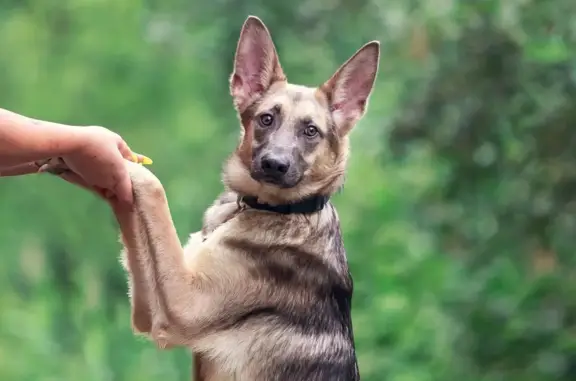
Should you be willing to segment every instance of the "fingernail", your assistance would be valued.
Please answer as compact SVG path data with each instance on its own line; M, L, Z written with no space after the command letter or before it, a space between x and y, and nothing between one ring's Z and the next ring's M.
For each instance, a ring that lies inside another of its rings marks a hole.
M142 162L140 162L144 165L149 165L153 164L153 163L152 159L149 158L145 156L141 155L142 159Z

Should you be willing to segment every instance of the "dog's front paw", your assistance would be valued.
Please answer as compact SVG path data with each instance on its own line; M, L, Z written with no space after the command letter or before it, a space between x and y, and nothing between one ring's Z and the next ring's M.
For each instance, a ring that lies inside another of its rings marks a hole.
M158 178L149 170L143 166L139 164L131 162L127 162L126 165L130 179L131 179L134 192L137 198L143 197L146 199L152 198L153 199L165 199L165 192L162 184Z
M161 186L160 182L154 174L149 170L141 164L136 163L127 161L126 163L126 167L133 184L138 185L144 185L148 187L157 185Z

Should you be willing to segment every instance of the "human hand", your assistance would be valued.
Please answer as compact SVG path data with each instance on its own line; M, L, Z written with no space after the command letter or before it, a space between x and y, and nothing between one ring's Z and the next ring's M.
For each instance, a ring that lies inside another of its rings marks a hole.
M136 161L140 162L145 161L143 157L132 152L125 141L117 134L103 127L90 126L78 128L78 148L61 158L72 173L68 173L62 176L65 180L91 189L109 200L122 205L131 205L133 200L131 182L126 169L124 160Z
M51 127L57 126L62 139L66 139L66 151L55 157L9 166L0 167L0 177L11 176L16 176L47 171L58 175L69 182L95 192L109 201L122 205L130 205L132 201L131 183L128 177L125 166L127 160L145 164L152 164L151 160L141 155L132 152L125 141L117 134L103 127L76 127L52 124Z

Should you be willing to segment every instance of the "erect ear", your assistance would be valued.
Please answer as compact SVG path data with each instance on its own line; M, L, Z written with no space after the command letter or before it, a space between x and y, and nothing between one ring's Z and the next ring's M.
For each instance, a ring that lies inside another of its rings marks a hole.
M259 97L276 81L285 81L286 78L280 65L278 57L273 41L267 28L259 18L254 16L249 16L242 27L235 58L234 71L230 80L230 90L234 99L234 103L238 111L242 112Z
M380 45L378 41L373 41L366 44L355 53L347 62L343 64L329 80L323 84L320 88L328 97L333 118L338 131L341 136L348 134L354 125L363 115L367 107L368 99L371 93L378 71L380 51Z

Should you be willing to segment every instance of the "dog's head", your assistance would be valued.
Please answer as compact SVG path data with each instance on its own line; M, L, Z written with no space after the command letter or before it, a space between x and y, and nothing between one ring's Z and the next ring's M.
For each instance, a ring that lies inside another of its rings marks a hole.
M283 71L273 42L266 26L256 17L251 16L244 22L237 48L233 73L230 80L230 90L243 127L241 143L226 165L224 173L224 182L232 189L242 194L254 195L266 202L277 203L296 200L314 194L331 194L343 183L348 147L348 134L365 112L378 69L379 55L379 42L373 41L363 46L322 85L316 88L289 84Z

